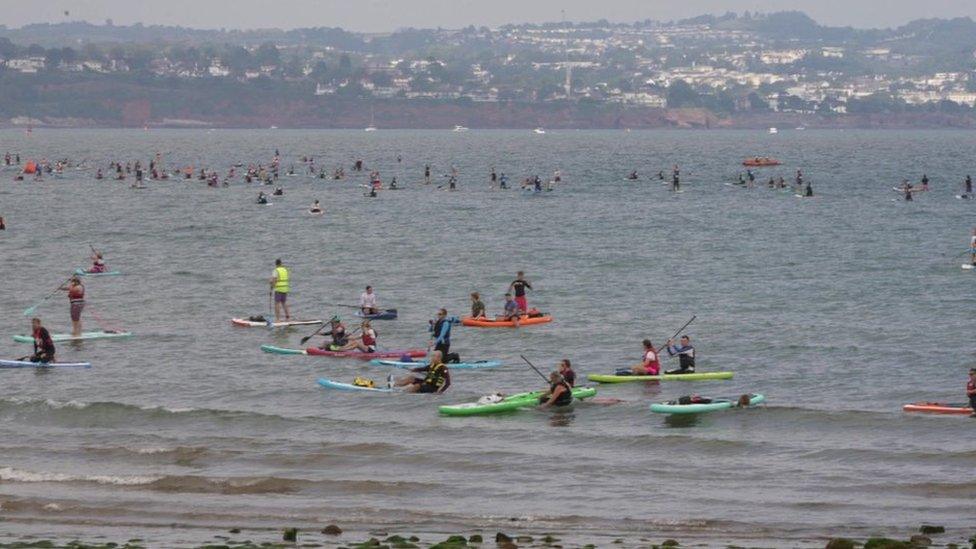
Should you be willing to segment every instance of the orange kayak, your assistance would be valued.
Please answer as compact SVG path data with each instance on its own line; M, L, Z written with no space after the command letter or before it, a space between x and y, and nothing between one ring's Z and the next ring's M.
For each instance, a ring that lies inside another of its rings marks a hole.
M951 404L931 402L921 402L917 403L903 405L903 411L908 412L915 412L941 414L964 415L968 415L973 413L973 409L964 404Z
M494 327L511 328L515 326L514 321L495 318L489 318L483 317L475 318L469 317L462 317L461 322L463 326L474 327L483 327L490 328ZM522 326L548 323L552 321L551 315L547 314L541 314L539 315L522 315L519 320L519 325Z

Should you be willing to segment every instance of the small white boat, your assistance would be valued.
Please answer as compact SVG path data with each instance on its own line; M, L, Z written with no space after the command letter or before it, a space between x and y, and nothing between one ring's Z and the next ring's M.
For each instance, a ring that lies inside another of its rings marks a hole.
M539 127L538 127L533 130L533 132L536 134L545 134L546 132L543 128Z
M778 133L778 129L775 127L770 127L768 131L769 134L776 134Z
M461 125L456 125L453 130L455 132L464 132L469 130L470 129L466 127Z
M365 127L364 131L368 132L372 132L377 131L377 128L374 126L372 125Z

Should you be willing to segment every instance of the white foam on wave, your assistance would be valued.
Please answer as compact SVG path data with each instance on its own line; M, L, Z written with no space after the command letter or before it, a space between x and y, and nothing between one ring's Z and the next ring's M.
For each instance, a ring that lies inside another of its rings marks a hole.
M163 478L156 476L141 476L137 475L125 476L93 475L72 475L63 473L30 471L6 467L0 467L0 481L35 483L68 482L88 482L93 483L126 486L133 486L149 484Z

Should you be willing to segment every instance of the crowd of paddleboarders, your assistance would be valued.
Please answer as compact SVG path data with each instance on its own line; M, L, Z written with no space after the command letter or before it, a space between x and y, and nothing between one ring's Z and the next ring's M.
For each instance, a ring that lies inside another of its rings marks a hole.
M459 319L441 308L429 325L431 336L426 351L392 356L407 364L422 356L425 360L410 368L415 375L387 379L387 388L422 393L443 393L451 386L450 365L461 364L460 357L451 351L452 327L459 324L474 327L519 327L550 322L551 316L527 305L527 291L533 287L520 271L504 293L498 314L490 316L479 292L470 292L471 314ZM212 187L227 186L241 174L241 181L275 186L270 193L260 190L256 203L271 204L271 197L284 195L281 178L303 176L344 181L347 171L340 165L329 171L318 167L313 156L301 156L298 170L293 163L284 171L279 150L268 163L234 164L223 175L221 170L186 166L167 170L159 152L144 166L141 161L110 161L106 171L96 168L95 179L133 180L132 187L144 188L146 182L171 179L196 180ZM396 309L380 310L373 287L366 287L356 307L359 325L351 332L338 315L333 315L313 334L325 337L320 345L305 351L325 356L383 355L372 321L396 318ZM67 294L71 327L70 334L52 336L37 316L32 317L30 341L34 342L34 353L22 360L40 364L57 364L55 341L114 335L112 331L83 333L82 316L85 306L84 276L110 275L102 253L92 248L91 267L79 270L55 290ZM676 334L659 349L647 338L642 343L641 363L617 370L614 374L595 378L654 378L695 374L695 349L688 334ZM752 157L742 163L747 169L731 184L746 188L764 185L771 189L790 190L798 197L814 197L812 184L798 168L788 184L782 175L761 182L757 170L781 165L778 160L767 157ZM74 162L68 159L23 162L20 153L5 153L3 167L19 169L14 179L42 181L45 175L63 176L67 170L91 170L88 161ZM543 376L550 385L540 401L554 407L572 402L576 380L568 359L563 359L556 370ZM290 285L288 270L279 259L269 283L274 317L267 325L291 326L292 318L287 299ZM353 174L366 176L365 196L376 197L380 191L404 188L395 176L386 184L378 169L368 169L363 159L357 158L350 167ZM558 168L545 181L537 175L525 176L519 187L533 193L549 192L564 180ZM895 189L909 202L914 194L930 191L930 180L925 173L917 186L906 180ZM655 177L675 192L683 192L680 166L673 165L669 178L662 169ZM491 166L487 178L489 189L509 189L509 177ZM457 167L451 166L437 189L457 191L461 175ZM973 230L967 250L970 262L962 267L976 270L976 229ZM967 174L959 199L973 199L972 178ZM678 368L662 371L661 357L663 352L678 362ZM423 164L423 185L434 185L432 164ZM710 405L710 400L695 394L678 400ZM307 209L310 214L324 214L324 208L318 199ZM371 380L356 378L362 387L374 388ZM625 179L635 181L641 178L635 169ZM403 157L396 155L398 172ZM7 228L0 216L0 229ZM491 406L502 401L484 403Z

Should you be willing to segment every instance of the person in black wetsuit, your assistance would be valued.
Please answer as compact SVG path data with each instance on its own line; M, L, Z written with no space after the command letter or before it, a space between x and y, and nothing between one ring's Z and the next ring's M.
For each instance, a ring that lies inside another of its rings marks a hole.
M450 374L448 369L444 362L440 352L436 351L431 354L430 362L428 365L417 368L411 369L412 372L424 374L424 377L406 376L397 380L395 386L402 387L405 392L418 393L435 393L440 394L447 390L451 383Z
M667 350L670 356L678 356L679 362L679 368L674 370L666 371L665 374L683 374L695 372L695 350L691 344L689 335L681 336L679 345L673 345L673 340L667 340Z
M680 171L678 165L674 165L672 173L672 191L676 191L680 190Z
M964 185L965 190L963 196L966 198L972 198L973 194L973 184L971 176L967 175L965 180Z
M556 406L566 406L573 402L572 389L570 385L559 372L551 372L549 378L550 386L549 391L540 397L540 407L545 408Z
M34 348L34 353L30 358L30 362L38 362L45 363L54 362L56 350L53 340L48 330L42 326L40 319L35 317L31 320Z
M451 343L450 337L453 320L447 317L447 310L441 307L438 311L436 320L431 321L430 326L430 330L432 334L432 338L429 344L436 352L440 352L442 357L448 361Z
M810 197L814 196L810 181L807 181L804 196L806 197Z

